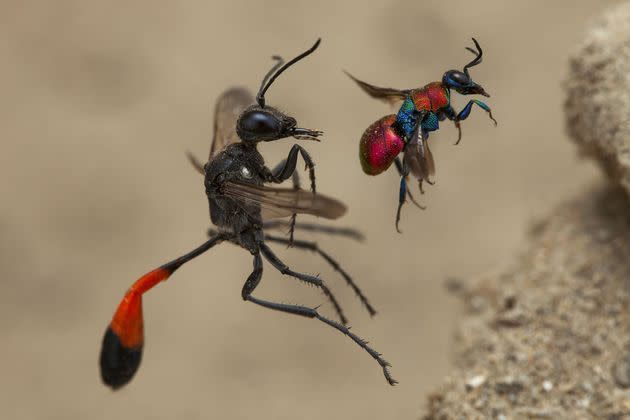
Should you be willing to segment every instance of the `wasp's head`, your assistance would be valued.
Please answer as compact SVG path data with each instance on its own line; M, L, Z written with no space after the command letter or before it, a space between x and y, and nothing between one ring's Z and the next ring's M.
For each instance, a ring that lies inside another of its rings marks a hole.
M246 143L256 143L262 141L271 141L289 137L300 139L318 140L322 132L298 127L296 119L286 115L274 108L269 106L263 108L259 105L252 105L242 113L237 122L236 127L238 136Z
M251 106L242 113L237 121L236 130L239 137L246 143L256 143L260 141L271 141L289 137L300 139L318 140L322 132L298 127L295 119L270 106L266 106L265 93L279 75L292 65L315 51L321 42L319 38L312 47L286 63L278 56L272 57L276 62L262 80L260 88L256 97L257 104Z
M463 95L478 94L488 97L490 96L483 88L483 87L474 82L470 76L468 69L481 63L483 51L475 38L472 38L476 48L476 51L468 47L465 48L476 56L471 62L464 66L463 71L455 70L450 70L444 73L442 80L442 83L449 88L454 90Z
M450 70L445 72L442 79L442 83L449 88L454 90L463 95L478 94L488 97L490 96L483 88L483 87L473 81L468 74L457 70Z

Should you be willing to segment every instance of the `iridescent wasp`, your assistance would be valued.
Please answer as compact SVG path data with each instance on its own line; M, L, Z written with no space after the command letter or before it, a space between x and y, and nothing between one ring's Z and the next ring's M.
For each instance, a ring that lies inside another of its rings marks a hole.
M472 38L475 48L465 48L476 56L472 61L464 66L463 71L451 70L444 73L441 81L432 82L420 88L402 90L375 86L360 80L345 72L365 93L372 97L393 104L402 102L397 114L388 115L376 121L365 130L361 138L359 148L359 157L364 172L369 175L376 175L387 170L394 162L401 177L395 226L398 233L401 209L408 196L417 207L425 209L416 202L407 185L409 173L418 180L420 192L423 193L422 182L433 183L429 177L435 174L434 159L428 144L429 132L438 130L440 121L448 119L454 122L459 134L456 144L461 140L461 122L469 116L473 106L476 105L488 113L490 119L497 124L488 105L477 99L470 100L458 114L451 104L451 89L463 95L478 94L489 97L483 87L473 81L468 69L482 62L483 51L476 39ZM402 161L398 156L402 152Z
M142 295L171 276L182 265L222 242L231 242L253 254L253 269L242 289L242 299L270 309L319 320L343 333L371 355L380 365L388 382L392 385L396 383L388 371L389 364L362 339L350 331L346 325L346 319L333 294L319 277L293 271L274 254L266 242L290 244L297 248L316 252L343 276L371 315L376 313L352 279L330 256L319 249L315 243L287 239L266 234L266 230L279 225L273 218L291 217L290 228L301 227L295 224L295 214L308 214L331 219L340 218L346 211L345 205L336 199L315 193L314 163L306 150L295 144L284 161L273 170L269 169L257 149L258 141L273 141L287 137L316 140L323 132L298 127L295 119L265 104L265 93L277 77L293 64L314 52L319 45L320 39L311 48L286 63L279 57L273 56L277 62L263 79L255 101L245 88L234 88L225 92L217 101L214 118L214 130L209 159L205 165L192 161L205 178L205 187L209 203L211 220L218 230L210 230L208 240L188 253L145 274L132 285L120 303L104 335L100 357L100 369L103 382L114 389L122 387L132 379L140 364L144 340ZM254 297L252 293L261 281L263 270L263 257L281 273L321 289L335 309L342 323L325 318L315 308L279 303ZM301 190L297 184L292 188L271 187L264 184L280 183L294 176L298 155L302 156L309 170L312 192ZM351 236L352 232L316 225L304 225L308 229Z

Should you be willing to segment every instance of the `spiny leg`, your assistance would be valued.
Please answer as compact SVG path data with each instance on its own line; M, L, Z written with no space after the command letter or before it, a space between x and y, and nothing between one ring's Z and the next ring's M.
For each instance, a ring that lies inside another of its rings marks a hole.
M365 238L363 234L358 230L351 228L328 226L315 223L296 223L295 228L299 230L303 230L316 233L320 233L346 237L358 241L363 241ZM283 220L271 220L263 222L263 229L275 229L289 226L289 223Z
M476 104L488 113L489 117L493 122L495 126L497 126L497 122L492 115L491 109L488 105L481 101L476 99L471 99L466 105L457 115L454 120L454 122L459 131L458 141L454 144L457 145L461 140L461 127L459 122L467 119L470 114L473 105Z
M305 241L301 240L293 241L293 247L300 249L309 250L318 254L328 262L332 266L335 271L339 272L346 282L353 290L370 315L370 316L374 316L376 312L358 286L354 282L348 273L329 255L319 248L319 246L314 242ZM289 241L283 238L269 235L265 235L266 240L278 243L287 244Z
M259 247L263 255L281 274L290 276L296 278L305 282L319 287L329 300L333 306L343 324L347 324L347 320L341 307L332 293L320 278L318 277L296 272L292 270L278 258L266 244L260 242Z
M105 333L102 343L100 358L100 369L103 382L113 389L117 389L128 383L132 378L137 370L141 361L144 339L144 332L142 302L142 295L147 292L161 282L167 279L182 265L203 253L225 239L221 236L215 236L190 252L161 266L144 275L131 286L120 303Z
M371 356L375 359L382 369L385 377L390 385L395 385L397 382L391 375L389 371L390 364L382 357L382 355L370 347L366 341L350 331L350 328L322 316L318 313L316 309L298 305L283 304L269 301L257 298L251 295L260 282L262 277L262 260L259 253L254 256L254 269L243 286L242 293L243 299L251 302L266 308L310 318L315 318L336 329L351 339Z

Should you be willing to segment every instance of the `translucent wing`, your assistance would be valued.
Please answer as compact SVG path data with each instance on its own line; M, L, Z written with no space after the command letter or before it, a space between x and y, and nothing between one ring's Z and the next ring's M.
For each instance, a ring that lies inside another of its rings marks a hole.
M336 219L344 215L347 209L343 203L333 198L320 194L315 194L309 191L289 188L277 188L229 181L224 183L221 190L225 196L261 205L261 214L263 219L288 217L295 213L300 214L308 214L329 219Z
M209 160L226 146L240 141L236 132L236 122L240 114L250 105L254 102L253 96L246 88L240 87L233 87L224 92L217 100L215 107L213 134L209 157Z
M396 103L404 100L406 96L410 91L408 90L400 90L392 88L384 88L369 84L356 78L352 75L346 71L345 73L365 92L370 96L376 99L381 100L394 106Z
M415 141L409 144L405 151L404 160L411 173L416 179L421 180L431 181L429 177L435 174L435 165L433 157L426 140L422 141L417 139L421 141Z
M425 157L424 162L427 169L428 174L432 176L435 175L435 166L434 159L432 153L429 148L428 141L425 141L424 146L425 144Z

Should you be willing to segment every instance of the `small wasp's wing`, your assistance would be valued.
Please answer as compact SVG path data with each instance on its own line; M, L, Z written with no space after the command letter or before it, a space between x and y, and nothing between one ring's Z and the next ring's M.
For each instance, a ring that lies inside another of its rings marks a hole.
M276 188L229 181L224 183L221 190L225 196L258 204L261 206L261 215L263 220L274 218L288 217L295 213L300 214L308 214L329 219L336 219L344 215L347 209L343 203L333 198L320 194L315 194L309 191L289 188Z
M435 175L435 164L434 159L432 153L429 148L428 141L425 141L424 146L425 144L425 157L424 162L427 169L429 175Z
M409 90L401 90L390 88L384 88L369 84L356 78L352 75L346 71L344 72L365 92L370 96L376 99L378 99L393 105L400 101L403 101L409 92Z
M419 180L425 180L431 183L430 176L435 175L435 165L433 156L428 146L428 142L426 141L414 142L410 143L406 150L403 158L412 175Z
M217 100L215 107L213 135L209 156L209 161L226 146L233 143L239 142L240 140L236 132L236 123L239 116L246 108L254 102L253 96L246 88L240 87L233 87L224 92Z

